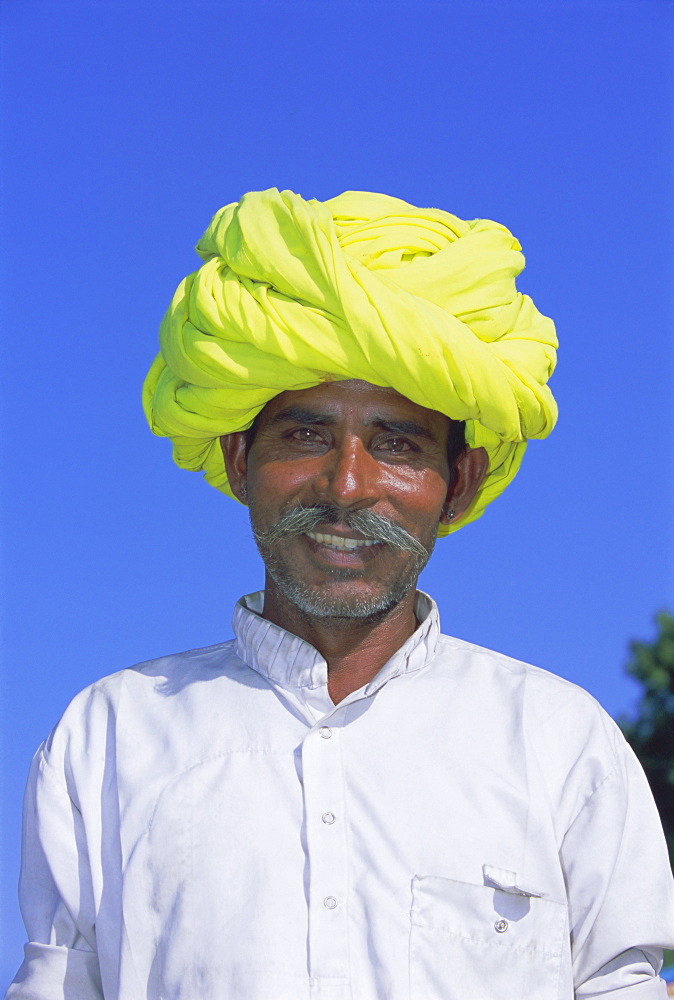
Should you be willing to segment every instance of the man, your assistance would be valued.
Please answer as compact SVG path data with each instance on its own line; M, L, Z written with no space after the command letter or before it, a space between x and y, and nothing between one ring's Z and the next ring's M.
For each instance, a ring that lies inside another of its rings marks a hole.
M472 223L380 195L350 193L322 204L273 190L250 195L218 212L198 248L206 263L180 286L161 328L161 352L146 381L145 406L154 431L172 437L175 459L250 507L251 523L266 568L265 589L236 605L233 641L151 662L105 679L78 696L35 759L27 793L22 900L31 941L9 998L128 1000L568 1000L578 998L649 1000L667 995L657 973L674 924L672 882L662 832L643 773L614 724L586 693L548 673L440 634L437 608L414 584L438 537L474 520L515 475L527 437L546 435L556 419L546 383L554 365L555 329L513 285L523 260L509 231L484 219Z

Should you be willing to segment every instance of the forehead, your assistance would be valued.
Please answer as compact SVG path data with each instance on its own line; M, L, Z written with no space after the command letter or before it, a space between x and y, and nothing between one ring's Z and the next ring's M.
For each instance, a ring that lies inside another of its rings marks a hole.
M412 420L439 433L446 432L450 422L445 415L417 404L390 387L376 386L362 380L353 379L324 383L307 389L284 391L267 404L260 414L261 423L272 420L287 410L294 409L330 416L334 420L353 420L365 423L377 418L393 420Z

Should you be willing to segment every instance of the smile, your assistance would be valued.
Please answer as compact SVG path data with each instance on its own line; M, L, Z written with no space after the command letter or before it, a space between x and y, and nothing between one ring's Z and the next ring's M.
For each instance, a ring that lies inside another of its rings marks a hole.
M306 535L318 543L334 549L350 551L361 548L374 546L379 543L375 540L359 539L347 538L335 535L309 531Z

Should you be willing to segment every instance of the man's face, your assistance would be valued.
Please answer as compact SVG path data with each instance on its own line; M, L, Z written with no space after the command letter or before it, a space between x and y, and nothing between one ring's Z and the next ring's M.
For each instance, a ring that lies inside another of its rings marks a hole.
M393 389L354 380L281 393L263 411L248 455L246 485L252 525L269 576L286 600L313 616L363 618L381 616L395 606L414 584L432 550L450 478L447 445L450 422L446 416L413 403Z

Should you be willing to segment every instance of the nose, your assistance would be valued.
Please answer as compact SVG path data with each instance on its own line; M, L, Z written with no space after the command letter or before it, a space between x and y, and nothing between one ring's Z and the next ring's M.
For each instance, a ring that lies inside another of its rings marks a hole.
M363 508L372 506L378 500L377 487L379 476L378 464L374 457L370 454L360 438L354 436L345 439L331 448L324 458L324 464L315 483L315 488L320 497L344 508Z

